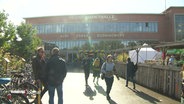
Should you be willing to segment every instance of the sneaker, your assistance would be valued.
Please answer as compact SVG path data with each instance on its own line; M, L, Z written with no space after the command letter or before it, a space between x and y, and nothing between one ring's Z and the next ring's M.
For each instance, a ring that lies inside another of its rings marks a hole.
M111 97L109 96L105 97L108 99L106 100L111 100Z
M87 89L88 87L89 89L89 85L85 85Z

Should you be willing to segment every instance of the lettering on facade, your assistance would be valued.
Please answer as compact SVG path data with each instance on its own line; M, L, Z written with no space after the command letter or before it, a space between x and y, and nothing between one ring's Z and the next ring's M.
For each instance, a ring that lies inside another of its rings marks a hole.
M124 36L124 34L122 33L120 34L77 34L75 35L77 39L78 38L86 38L90 36L92 37L101 38L123 38Z
M124 36L124 34L97 34L97 36L95 37L100 38L123 38Z
M124 38L124 34L122 33L117 34L119 33L115 34L70 34L60 35L60 38L65 39L69 38L67 39L71 38L69 39L85 39L89 37L92 37L93 39L104 38L115 38L119 39L120 38Z
M75 18L88 20L97 19L108 19L113 20L115 18L114 15L89 15L85 16L71 16L72 19L77 19Z
M69 38L69 35L60 35L60 38Z
M90 35L84 34L78 34L77 33L76 38L86 38Z
M100 16L97 15L95 16L85 16L82 18L93 19L113 19L115 17L112 15L98 15Z

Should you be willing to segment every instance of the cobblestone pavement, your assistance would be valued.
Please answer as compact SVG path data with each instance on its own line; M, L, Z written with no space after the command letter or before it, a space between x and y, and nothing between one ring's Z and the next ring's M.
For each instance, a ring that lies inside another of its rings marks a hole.
M125 87L125 80L123 79L118 80L115 78L114 82L110 95L112 100L111 101L107 101L105 95L105 90L106 88L104 80L99 79L99 83L93 83L93 78L92 73L90 76L88 82L89 80L89 88L86 89L85 87L84 78L84 73L75 73L69 72L63 84L64 96L64 104L180 104L180 102L170 98L157 93L138 85L136 85L136 90L133 90L132 83L129 83L129 87ZM47 92L43 97L42 99L42 103L44 104L48 104L48 101L49 97ZM57 104L57 93L55 93L55 104Z

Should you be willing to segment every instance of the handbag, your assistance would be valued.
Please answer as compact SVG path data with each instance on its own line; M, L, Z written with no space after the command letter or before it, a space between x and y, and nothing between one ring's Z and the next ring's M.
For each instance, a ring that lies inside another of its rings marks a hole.
M103 72L101 75L101 76L102 81L105 77L105 74Z

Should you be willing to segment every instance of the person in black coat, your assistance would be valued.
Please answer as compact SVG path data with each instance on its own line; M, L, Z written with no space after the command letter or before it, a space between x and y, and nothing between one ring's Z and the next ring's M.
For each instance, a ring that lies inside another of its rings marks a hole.
M43 47L38 47L37 52L37 54L38 55L34 56L33 55L32 64L33 73L36 85L40 85L38 84L41 83L41 99L45 93L48 89L47 87L46 76L46 68L45 70L46 66L47 60L45 57L45 52ZM42 89L43 88L45 89Z
M89 54L85 54L87 55L83 58L82 63L82 65L84 70L85 80L85 86L88 87L89 87L88 82L88 77L89 79L90 72L92 65L92 58Z
M128 83L130 79L131 80L133 84L133 89L135 89L135 78L134 80L136 69L137 71L136 65L134 65L133 61L132 63L130 58L129 57L127 60L127 68L126 73L127 71L126 78L126 87L128 87Z
M58 104L63 104L63 82L65 78L67 73L66 64L65 60L59 56L59 49L56 47L52 49L52 55L48 61L46 68L46 74L47 72L46 76L48 84L49 101L49 104L54 104L54 101L55 89L57 90L58 98Z

